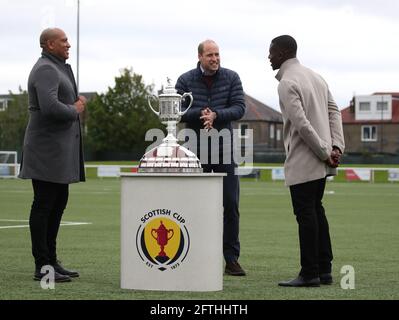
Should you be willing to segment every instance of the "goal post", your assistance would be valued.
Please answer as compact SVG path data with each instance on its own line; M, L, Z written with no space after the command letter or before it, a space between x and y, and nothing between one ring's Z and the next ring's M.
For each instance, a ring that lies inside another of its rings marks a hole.
M17 151L1 151L0 149L0 178L15 178L18 176L19 170L19 166L18 162Z

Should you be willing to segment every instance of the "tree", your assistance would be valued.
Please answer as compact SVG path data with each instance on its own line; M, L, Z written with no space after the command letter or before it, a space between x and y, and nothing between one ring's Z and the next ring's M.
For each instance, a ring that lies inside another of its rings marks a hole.
M119 152L144 151L149 142L145 142L145 135L147 131L152 128L163 128L158 118L149 108L147 102L147 97L152 94L153 86L148 86L143 83L142 75L134 74L132 70L126 68L121 71L121 75L115 78L115 88L108 88L108 93L97 95L87 103L87 129L86 144L89 149L94 152L115 151Z
M27 92L19 88L19 94L14 94L10 91L10 96L11 100L8 104L7 110L0 112L0 150L21 150L23 145L24 135L28 120L29 115L28 112L28 96Z

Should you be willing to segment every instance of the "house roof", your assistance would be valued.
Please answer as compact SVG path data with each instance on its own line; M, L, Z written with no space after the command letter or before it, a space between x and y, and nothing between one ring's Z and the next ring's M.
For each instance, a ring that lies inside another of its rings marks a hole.
M392 95L392 119L390 120L356 120L355 118L355 114L353 110L350 106L346 108L341 110L342 122L346 124L364 124L393 123L399 123L399 92L375 92L377 93L373 93L373 95L384 95L382 94Z
M245 94L246 112L242 119L239 121L260 121L277 122L281 123L283 122L281 113L278 111L257 100L249 95Z

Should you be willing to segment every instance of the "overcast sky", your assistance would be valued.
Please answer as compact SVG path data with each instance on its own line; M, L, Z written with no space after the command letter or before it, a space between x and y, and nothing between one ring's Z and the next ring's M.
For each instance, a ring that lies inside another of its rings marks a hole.
M393 0L318 0L103 0L80 0L80 91L104 92L114 84L114 79L123 67L132 67L133 71L142 75L147 84L153 83L158 90L166 81L166 76L176 81L180 74L195 67L197 60L197 46L202 40L210 38L219 43L222 66L239 72L246 93L278 110L277 81L267 58L270 40L281 34L291 34L298 41L298 57L301 62L322 75L329 82L330 89L340 108L346 107L353 94L370 94L377 91L399 91L399 0ZM56 25L65 31L72 45L69 62L76 73L76 0L0 0L0 94L18 90L19 85L25 90L29 72L40 55L39 36L43 28Z

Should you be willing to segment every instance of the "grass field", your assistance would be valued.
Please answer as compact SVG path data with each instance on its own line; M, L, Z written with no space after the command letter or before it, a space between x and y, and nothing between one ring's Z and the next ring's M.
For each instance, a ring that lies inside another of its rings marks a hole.
M248 273L248 277L234 277L224 276L224 291L205 293L120 290L120 179L90 179L85 183L71 185L69 205L62 220L77 222L88 222L92 224L61 227L58 240L59 256L66 267L71 267L80 271L81 277L65 284L56 284L55 290L42 290L38 282L32 281L33 261L30 250L29 228L3 228L8 226L26 225L30 208L32 194L30 181L0 179L0 299L205 299L246 299L250 300L267 299L399 299L399 184L379 183L349 183L333 182L328 184L324 202L329 219L335 259L333 274L335 282L332 286L323 286L319 288L284 288L276 286L278 281L289 279L297 274L299 268L297 226L292 212L288 190L279 182L252 181L246 180L241 182L241 225L240 232L242 251L240 261ZM340 287L340 268L345 265L352 265L355 271L355 290L345 290Z

